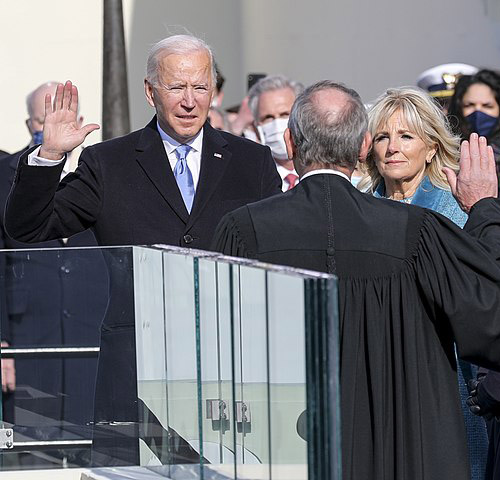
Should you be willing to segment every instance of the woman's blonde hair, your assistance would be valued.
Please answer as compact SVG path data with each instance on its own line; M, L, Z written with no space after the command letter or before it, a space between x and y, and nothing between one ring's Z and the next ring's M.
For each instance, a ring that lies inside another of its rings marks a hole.
M378 129L384 126L388 120L394 113L399 112L407 123L409 130L415 133L427 146L436 148L436 152L430 163L426 165L426 174L433 185L446 190L450 190L446 177L442 171L442 167L448 167L457 172L459 168L459 151L460 139L452 133L446 118L435 101L424 91L414 87L401 87L389 89L377 99L368 112L368 129L374 139ZM381 182L382 178L377 168L372 148L362 168L364 175L358 186L360 190L373 193Z

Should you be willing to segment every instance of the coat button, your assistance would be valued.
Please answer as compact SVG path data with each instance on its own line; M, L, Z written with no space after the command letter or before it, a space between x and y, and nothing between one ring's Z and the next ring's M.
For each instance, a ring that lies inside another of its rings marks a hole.
M193 238L191 235L187 234L183 237L185 243L188 244L192 243L194 239Z

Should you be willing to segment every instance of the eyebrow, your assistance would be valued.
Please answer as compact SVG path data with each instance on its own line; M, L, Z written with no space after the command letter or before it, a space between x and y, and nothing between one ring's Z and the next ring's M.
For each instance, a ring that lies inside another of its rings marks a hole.
M408 129L399 129L398 128L397 133L408 133L415 134L412 130ZM376 135L384 134L388 134L389 133L388 130L381 130L376 132Z

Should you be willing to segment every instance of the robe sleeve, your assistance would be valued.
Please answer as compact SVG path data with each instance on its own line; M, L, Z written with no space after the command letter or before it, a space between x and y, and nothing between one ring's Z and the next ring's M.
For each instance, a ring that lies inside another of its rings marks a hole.
M211 246L211 250L222 253L226 255L245 258L252 258L256 252L256 243L255 234L248 208L245 206L225 215L218 224Z
M433 212L428 212L425 217L414 256L417 282L429 309L433 312L432 318L436 319L436 329L446 328L440 323L446 321L451 329L460 358L488 367L496 369L500 368L500 262L498 261L500 249L500 203L496 200L492 199L483 205L485 212L471 215L470 229L475 229L476 240L469 234L461 232L459 228L447 219ZM488 215L492 216L490 220L485 220Z
M468 220L463 229L477 240L496 262L500 265L500 236L498 232L500 231L500 201L492 198L486 198L474 205L470 213Z

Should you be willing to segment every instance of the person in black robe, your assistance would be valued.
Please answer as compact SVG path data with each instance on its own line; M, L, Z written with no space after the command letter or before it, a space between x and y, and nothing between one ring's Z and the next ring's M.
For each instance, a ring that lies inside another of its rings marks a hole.
M497 199L497 189L493 152L484 139L474 136L462 147L460 176L447 171L451 188L461 205L470 215L463 231L440 214L414 206L361 194L348 181L358 158L365 158L371 144L365 110L357 93L341 85L325 80L310 87L296 99L285 135L288 153L301 177L299 185L286 194L248 205L226 215L218 226L212 248L226 254L337 274L339 284L340 376L342 431L342 467L344 479L409 480L469 479L469 468L465 431L457 387L457 370L454 342L461 358L494 368L500 366L500 267L494 260L500 259L500 203Z

